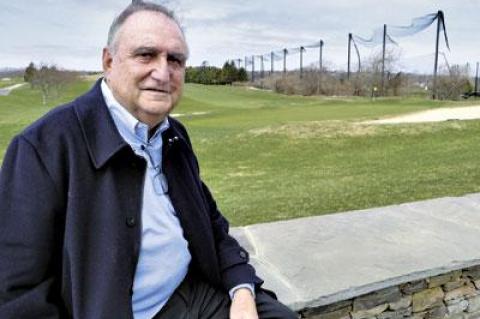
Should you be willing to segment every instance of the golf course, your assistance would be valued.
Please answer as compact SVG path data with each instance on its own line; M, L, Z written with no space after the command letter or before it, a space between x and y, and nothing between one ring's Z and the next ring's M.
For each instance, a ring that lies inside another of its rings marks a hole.
M415 112L445 107L456 107L480 104L476 100L456 101L433 101L427 97L405 98L317 97L288 96L242 86L209 86L187 83L182 101L172 113L187 127L200 163L202 177L212 191L222 212L236 226L375 207L437 197L454 196L480 191L480 171L477 166L480 156L480 120L459 121L455 120L431 123L377 125L364 122ZM0 98L0 163L11 138L55 106L71 100L91 87L94 81L84 79L66 87L60 96L43 105L40 92L25 85Z

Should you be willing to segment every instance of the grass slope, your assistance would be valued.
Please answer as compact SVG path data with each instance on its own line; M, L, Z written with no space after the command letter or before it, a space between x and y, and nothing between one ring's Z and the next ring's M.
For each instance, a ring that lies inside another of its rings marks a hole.
M360 121L444 106L464 105L465 103L442 102L419 99L398 99L330 98L287 96L240 87L226 87L187 85L183 100L174 113L182 114L180 119L188 128L201 165L202 176L212 190L222 211L234 225L240 225L373 207L422 199L480 191L479 177L477 162L480 155L480 121L453 121L441 123L380 126L360 124ZM26 87L13 92L10 97L0 97L0 159L10 138L53 105L66 101L87 90L92 82L80 82L68 89L63 98L45 107L40 106L40 95ZM196 112L205 112L199 115L192 115Z

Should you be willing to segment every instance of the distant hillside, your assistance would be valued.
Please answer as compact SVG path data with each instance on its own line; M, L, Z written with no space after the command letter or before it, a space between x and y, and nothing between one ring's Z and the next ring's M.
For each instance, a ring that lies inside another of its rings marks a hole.
M4 77L8 77L23 76L25 68L11 68L7 67L5 68L0 68L0 78Z

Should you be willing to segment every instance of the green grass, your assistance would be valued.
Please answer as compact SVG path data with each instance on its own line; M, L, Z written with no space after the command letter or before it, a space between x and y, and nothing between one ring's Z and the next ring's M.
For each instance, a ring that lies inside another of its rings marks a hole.
M480 153L480 121L452 121L440 123L379 126L359 124L361 121L445 106L457 106L475 103L475 101L443 102L420 99L407 99L393 98L372 100L363 98L336 98L285 96L263 91L256 91L241 87L224 87L187 85L182 102L174 112L183 114L181 120L188 128L201 165L202 176L213 192L220 208L234 226L374 207L429 198L456 195L480 191L480 174L477 163ZM11 136L33 120L61 101L55 101L45 108L41 106L39 94L25 87L6 97L0 97L0 159ZM91 83L83 82L68 90L62 100L66 101L88 88ZM193 112L207 112L202 115L192 115Z
M40 117L55 106L64 103L73 99L82 92L86 92L92 84L91 82L80 81L64 89L61 96L55 99L48 101L47 105L42 105L42 97L40 91L31 89L29 85L24 86L11 92L8 96L0 96L0 163L3 158L8 144L14 135L18 133L29 124Z
M11 77L9 78L0 78L0 88L8 87L9 86L20 83L23 83L24 81L22 77ZM7 79L9 80L4 80Z

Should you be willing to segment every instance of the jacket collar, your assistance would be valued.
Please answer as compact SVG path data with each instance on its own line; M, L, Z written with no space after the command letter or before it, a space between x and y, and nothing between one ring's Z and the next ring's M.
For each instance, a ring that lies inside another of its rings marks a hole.
M118 131L109 111L102 94L101 87L101 82L104 78L100 78L88 92L78 98L74 102L74 109L81 127L82 133L86 142L89 154L96 169L99 169L107 163L109 159L122 149L130 146L123 139ZM185 136L176 126L179 125L176 120L169 118L171 126L163 134L166 138L168 142L180 140L186 144Z

